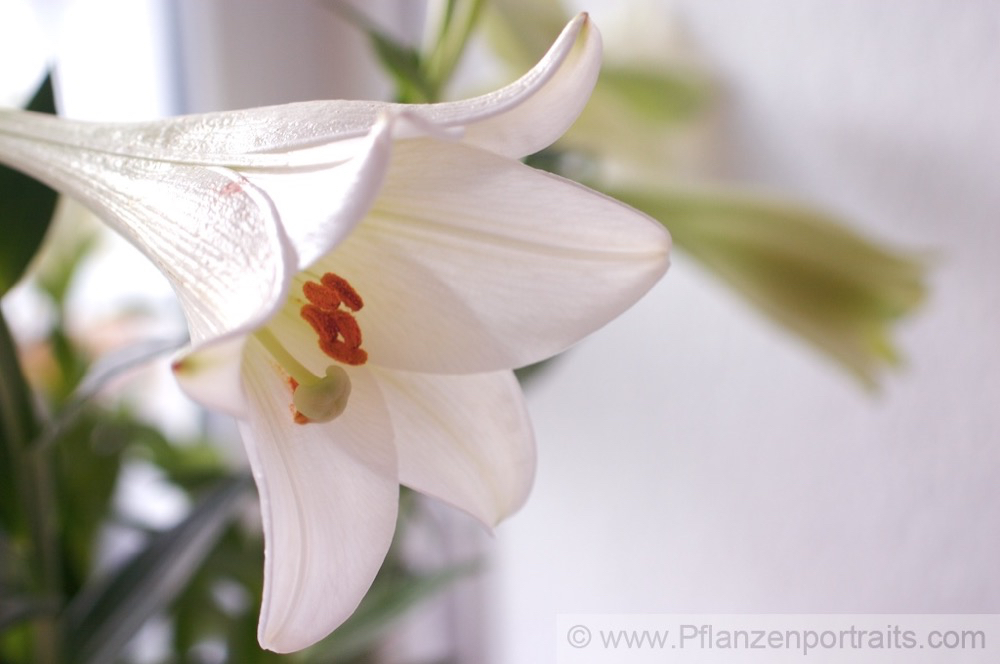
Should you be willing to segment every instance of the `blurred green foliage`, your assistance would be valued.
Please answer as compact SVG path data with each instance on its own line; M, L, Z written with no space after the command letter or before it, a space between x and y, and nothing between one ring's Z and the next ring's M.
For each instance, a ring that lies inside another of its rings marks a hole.
M868 388L876 388L883 367L901 362L891 338L893 325L920 305L926 296L923 260L887 250L831 218L808 207L721 192L707 193L611 189L608 193L662 221L670 229L676 242L748 301L843 366Z

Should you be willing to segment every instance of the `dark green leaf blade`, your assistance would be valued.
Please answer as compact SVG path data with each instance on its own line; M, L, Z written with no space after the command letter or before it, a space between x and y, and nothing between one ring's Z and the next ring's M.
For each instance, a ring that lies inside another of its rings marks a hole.
M39 427L30 390L21 368L14 340L3 316L0 311L0 527L16 532L26 527L22 520L26 517L17 509L26 510L17 493L17 486L24 481L16 470L29 443L37 434Z
M0 246L0 296L10 289L20 278L41 244L54 212L57 199L56 192L39 182L5 166L0 165L0 226L3 230ZM29 110L50 113L55 112L51 78L47 77L29 105Z

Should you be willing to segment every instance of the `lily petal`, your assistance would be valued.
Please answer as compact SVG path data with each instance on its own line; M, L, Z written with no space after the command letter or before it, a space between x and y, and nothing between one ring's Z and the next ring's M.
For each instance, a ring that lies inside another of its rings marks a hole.
M243 387L242 370L242 360L247 339L247 334L238 333L214 339L185 353L171 364L173 373L183 391L191 398L207 408L218 410L237 418L246 418L248 409Z
M284 229L296 251L298 270L304 269L339 243L363 217L374 201L380 189L387 170L392 149L392 135L393 117L385 116L375 124L366 140L352 158L336 166L328 166L309 171L247 171L245 176L265 191L280 213Z
M382 114L404 110L431 122L448 127L467 127L466 142L516 159L549 146L565 132L582 111L597 80L601 56L601 36L584 13L569 23L541 61L517 81L496 91L467 100L424 105L409 105L355 100L313 101L243 110L192 115L152 122L109 125L39 117L24 113L0 113L0 131L65 143L82 149L112 151L118 155L238 168L281 168L330 165L349 158L357 147L344 140L366 136Z
M399 482L422 493L433 496L467 512L490 528L521 507L529 494L535 472L535 450L533 433L518 382L511 371L457 376L449 376L378 370L375 374L393 419L399 463Z
M352 371L351 407L339 418L330 423L301 425L294 423L290 409L291 391L287 381L255 339L248 340L243 369L247 395L252 404L248 419L239 423L260 495L265 538L265 585L258 635L261 646L282 653L305 648L327 635L353 612L371 584L389 548L397 518L398 492L396 460L389 417L375 381L366 370Z
M584 12L568 24L552 47L535 67L517 81L493 93L463 101L439 104L431 107L428 117L440 123L452 124L452 117L462 118L461 123L468 126L464 142L512 158L519 159L549 146L566 132L583 110L597 81L600 70L602 47L599 31ZM471 111L478 106L484 109L476 116Z
M242 328L247 329L259 325L283 302L289 277L288 244L269 198L239 174L228 169L132 159L95 151L81 151L59 143L27 139L0 131L0 159L83 203L147 255L171 281L185 310L193 343Z
M333 272L347 279L365 299L366 306L357 316L371 364L388 368L435 373L481 373L526 365L557 354L614 318L638 300L666 271L671 238L662 226L642 213L579 185L470 146L427 139L399 142L382 193L368 217L335 251L318 262L315 270Z

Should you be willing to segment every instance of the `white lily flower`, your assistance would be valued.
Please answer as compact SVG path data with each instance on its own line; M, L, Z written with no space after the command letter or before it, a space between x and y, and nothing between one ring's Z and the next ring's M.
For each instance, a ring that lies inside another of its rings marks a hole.
M628 207L569 181L527 167L517 160L550 144L564 132L585 105L600 65L600 36L583 14L570 23L542 61L519 81L488 95L459 102L411 106L370 102L328 101L186 117L139 125L84 124L18 112L0 112L0 159L87 203L156 262L173 282L188 318L193 346L174 366L186 391L206 405L237 415L260 494L266 545L265 588L258 636L262 646L282 653L307 647L329 633L354 611L384 559L393 534L400 483L448 502L492 526L523 504L533 479L535 443L513 369L556 354L626 310L666 271L671 238L658 223Z

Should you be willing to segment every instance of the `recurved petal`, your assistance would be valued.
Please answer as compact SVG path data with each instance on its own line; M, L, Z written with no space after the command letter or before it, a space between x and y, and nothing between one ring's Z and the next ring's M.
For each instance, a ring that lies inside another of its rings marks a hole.
M313 101L242 110L191 115L144 123L106 124L67 121L34 114L0 112L0 129L28 137L45 138L81 148L131 156L240 168L276 168L330 165L352 157L357 147L353 139L365 136L383 113L405 111L445 127L467 127L465 142L517 159L549 146L567 130L585 106L598 76L601 57L601 35L585 13L572 20L540 62L517 81L491 93L461 101L422 105L409 105L347 100Z
M432 105L418 110L430 120L446 125L462 125L467 127L463 142L512 158L520 158L538 151L550 145L566 132L582 111L592 92L600 70L602 50L600 34L586 14L581 14L568 24L544 57L529 72L513 83L492 93L466 100Z
M295 424L292 414L290 385L255 339L248 341L244 370L246 392L253 405L248 418L239 423L260 495L265 539L265 582L258 637L262 647L281 653L303 649L327 635L352 613L368 589L384 559L394 532L397 514L398 483L390 420L377 385L366 370L351 371L352 392L348 408L340 418L326 424Z
M168 278L181 300L195 345L220 334L252 328L267 318L284 300L288 279L295 267L271 201L249 181L231 170L134 158L77 149L52 142L22 138L0 131L0 159L83 203L147 255Z
M393 419L401 483L425 494L433 496L465 511L491 527L518 509L527 497L533 481L535 466L534 437L519 385L511 372L451 376L380 370L374 371Z
M660 224L631 208L574 183L472 147L428 139L398 143L383 192L366 219L336 250L316 263L316 270L334 272L348 280L365 299L365 308L357 314L370 362L383 367L434 373L478 373L523 366L558 353L623 312L658 280L667 268L670 239Z

